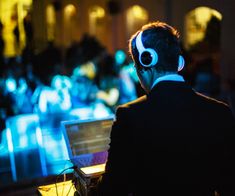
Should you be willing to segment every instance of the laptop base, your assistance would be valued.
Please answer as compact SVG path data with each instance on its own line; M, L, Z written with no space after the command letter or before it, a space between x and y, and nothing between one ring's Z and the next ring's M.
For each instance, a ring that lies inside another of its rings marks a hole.
M88 167L80 168L75 169L76 185L75 183L76 191L77 189L81 196L89 196L93 195L92 193L96 190L98 183L104 172L105 164L99 164L101 165L96 165Z

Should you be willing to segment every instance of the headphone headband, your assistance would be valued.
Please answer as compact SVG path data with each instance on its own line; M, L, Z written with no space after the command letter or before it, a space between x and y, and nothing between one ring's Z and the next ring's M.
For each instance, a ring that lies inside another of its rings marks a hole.
M158 61L158 55L156 51L154 49L150 48L146 48L143 46L142 39L142 33L143 33L142 31L137 35L136 40L136 46L139 53L139 61L143 67L152 67L156 65ZM145 59L147 59L148 62L147 63Z
M142 41L142 35L143 31L140 31L136 38L136 47L138 51L139 55L139 61L142 66L147 68L155 66L158 62L158 55L156 51L152 48L145 48ZM178 71L181 71L183 68L185 63L184 59L182 55L179 55L178 64Z
M142 37L142 33L144 33L142 31L137 35L136 40L136 46L139 53L142 53L144 50L145 49L142 43L142 39L141 41Z

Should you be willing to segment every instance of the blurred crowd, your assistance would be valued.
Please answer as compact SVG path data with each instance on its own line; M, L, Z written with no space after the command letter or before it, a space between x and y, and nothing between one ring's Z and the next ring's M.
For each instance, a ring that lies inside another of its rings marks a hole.
M25 20L26 38L26 46L20 56L9 58L3 57L4 46L4 42L2 38L2 26L0 22L0 123L0 130L4 130L6 118L20 114L37 113L40 117L54 114L76 114L78 118L97 118L112 114L114 114L117 105L131 101L144 94L141 88L136 75L133 64L129 57L123 49L116 50L114 54L110 54L104 46L94 37L87 34L83 35L80 41L75 42L69 47L65 49L58 48L53 42L49 42L46 48L39 52L35 52L33 45L33 33L30 27L30 23ZM219 44L214 45L219 35L211 41L211 36L205 36L205 39L197 44L189 51L183 50L183 55L186 60L186 67L181 73L189 84L193 86L197 91L212 97L220 98L220 85Z
M48 46L44 50L39 53L35 53L32 48L26 46L21 56L10 58L4 58L1 54L0 75L0 108L1 130L5 125L5 120L9 117L21 114L37 113L41 116L46 116L60 113L67 114L75 113L80 118L86 118L91 117L98 118L113 114L117 105L136 99L138 95L137 86L137 78L133 69L133 65L125 51L120 49L116 51L114 55L110 54L101 44L96 38L85 34L79 42L74 43L64 52L53 44L53 42L48 42Z

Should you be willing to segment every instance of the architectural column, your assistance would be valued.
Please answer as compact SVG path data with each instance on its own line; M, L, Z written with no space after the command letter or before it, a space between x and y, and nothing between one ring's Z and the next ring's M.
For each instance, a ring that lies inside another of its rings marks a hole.
M33 23L34 37L35 45L35 49L40 51L41 50L46 46L47 34L46 16L46 11L45 13L46 5L46 0L34 0L33 3L33 13L32 11L33 17L32 16Z
M122 8L121 10L122 2L123 1L114 0L110 0L108 4L107 3L108 9L108 11L111 17L111 29L112 27L111 34L111 47L109 49L110 52L114 53L117 48L119 48L119 42L121 37L121 33L123 32L121 28L120 27L122 16L121 18L121 14Z
M63 12L64 6L61 1L60 7L55 10L56 15L56 19L55 36L55 44L59 47L64 48L66 44L65 33L66 29L64 29L63 23L64 17Z

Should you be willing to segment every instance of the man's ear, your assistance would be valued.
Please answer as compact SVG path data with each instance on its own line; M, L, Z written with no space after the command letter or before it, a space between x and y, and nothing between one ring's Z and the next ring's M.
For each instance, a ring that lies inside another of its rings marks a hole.
M178 64L178 73L180 71L184 68L185 62L185 61L182 55L179 55Z

